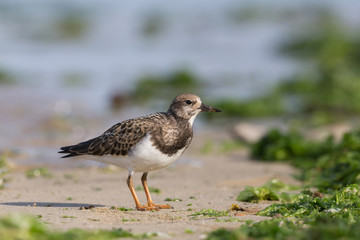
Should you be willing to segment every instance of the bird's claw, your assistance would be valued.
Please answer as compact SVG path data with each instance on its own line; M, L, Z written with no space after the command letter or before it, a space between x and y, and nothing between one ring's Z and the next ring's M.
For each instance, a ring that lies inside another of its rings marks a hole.
M154 207L159 210L160 209L173 209L173 207L167 204L168 205L160 205L152 203L147 203L146 202L145 207Z
M160 209L153 206L143 206L139 205L141 206L136 206L136 209L140 211L157 211Z

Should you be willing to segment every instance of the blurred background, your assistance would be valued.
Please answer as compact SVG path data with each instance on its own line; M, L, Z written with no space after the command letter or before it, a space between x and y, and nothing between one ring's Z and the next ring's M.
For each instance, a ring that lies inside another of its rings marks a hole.
M341 1L332 0L324 1L299 0L293 1L249 1L226 0L172 1L158 0L136 1L101 0L64 0L58 1L30 0L1 0L0 8L0 154L14 157L18 163L59 163L57 149L61 146L81 141L99 134L115 123L125 119L157 111L165 111L173 98L180 93L189 92L197 94L207 103L223 110L221 114L204 114L196 127L202 129L211 124L222 123L229 128L231 123L269 119L296 127L314 127L346 121L355 121L360 111L360 13L360 2L355 0Z

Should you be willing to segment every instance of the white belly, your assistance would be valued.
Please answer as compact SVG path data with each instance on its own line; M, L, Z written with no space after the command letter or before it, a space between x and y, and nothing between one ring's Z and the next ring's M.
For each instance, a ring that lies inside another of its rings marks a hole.
M104 163L111 164L124 168L130 171L139 172L148 172L167 167L176 160L178 159L185 149L181 149L175 154L171 156L164 154L152 145L152 143L150 140L150 135L147 135L136 145L132 152L127 155L129 156L121 156L105 155L101 156L87 155L82 155L78 157L89 160L93 160Z

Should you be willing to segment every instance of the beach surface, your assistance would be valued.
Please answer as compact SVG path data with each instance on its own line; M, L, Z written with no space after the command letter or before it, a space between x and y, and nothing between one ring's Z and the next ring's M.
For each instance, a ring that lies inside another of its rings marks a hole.
M135 210L133 200L126 183L127 171L122 169L101 165L90 166L75 162L71 165L66 162L75 160L62 160L59 155L58 165L47 164L46 168L51 176L41 176L29 178L26 173L39 166L14 165L7 177L11 179L4 189L0 191L0 216L12 213L24 213L37 216L51 228L61 230L65 230L73 228L90 229L121 229L140 234L147 233L157 233L157 238L192 239L200 239L205 237L207 233L222 227L227 228L236 228L248 220L260 221L266 218L254 215L259 211L272 203L271 202L253 203L245 203L236 201L236 196L247 186L261 186L271 179L276 178L287 183L294 183L292 175L295 171L289 165L276 163L267 163L250 160L246 150L239 150L222 153L217 152L209 154L201 153L200 148L205 139L210 139L216 135L199 134L195 137L193 146L174 164L168 168L149 173L148 180L149 187L154 188L152 195L154 202L158 204L169 204L174 208L155 211L147 211L143 212ZM232 204L238 204L241 210L229 212L228 216L212 216L194 215L205 209L224 211L230 210ZM141 173L134 173L134 185L140 201L145 205L146 201L144 192L139 188Z

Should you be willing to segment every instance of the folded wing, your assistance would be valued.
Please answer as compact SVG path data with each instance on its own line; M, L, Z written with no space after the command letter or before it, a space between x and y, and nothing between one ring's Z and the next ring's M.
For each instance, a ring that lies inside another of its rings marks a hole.
M80 143L75 145L68 146L62 147L60 153L68 154L61 158L65 158L72 157L82 155L93 155L100 156L105 155L126 156L132 149L147 133L151 129L151 125L147 124L141 124L141 121L129 120L122 122L115 125L98 137Z

